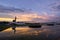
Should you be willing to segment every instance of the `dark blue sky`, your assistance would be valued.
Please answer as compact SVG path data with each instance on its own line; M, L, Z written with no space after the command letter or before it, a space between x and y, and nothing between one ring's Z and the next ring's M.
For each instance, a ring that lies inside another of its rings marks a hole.
M50 20L49 18L52 18L51 20L53 20L54 17L54 21L58 15L58 17L60 16L60 12L59 11L60 11L60 0L0 0L0 15L2 15L1 17L3 17L4 18L5 15L7 15L7 16L11 14L18 14L20 15L23 14L26 15L26 14L29 14L30 15L30 14L34 14L35 16L37 15L37 16L44 16L44 17L48 17L48 20ZM42 18L34 18L34 19L38 19L38 20L40 19L40 20L42 20ZM12 12L14 12L12 13ZM9 13L7 14L7 13ZM35 15L35 14L37 14ZM17 15L17 16L19 16ZM52 17L52 16L54 16ZM21 13L22 12L22 13ZM4 15L4 16L3 15ZM10 18L10 17L9 17ZM46 19L46 18L45 19ZM37 20L36 20L37 21Z

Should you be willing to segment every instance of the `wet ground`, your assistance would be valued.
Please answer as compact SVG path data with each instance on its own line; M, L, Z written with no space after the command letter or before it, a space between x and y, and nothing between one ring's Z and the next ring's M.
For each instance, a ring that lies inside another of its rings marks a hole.
M42 26L42 28L35 28L23 27L16 27L16 31L14 35L14 31L11 29L13 28L9 28L1 32L0 33L0 40L60 40L60 25L56 25L58 26Z

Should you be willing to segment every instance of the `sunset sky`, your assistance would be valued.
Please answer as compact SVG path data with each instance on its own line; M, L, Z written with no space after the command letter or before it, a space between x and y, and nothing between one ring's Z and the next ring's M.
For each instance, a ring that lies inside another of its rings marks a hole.
M59 22L60 20L60 0L0 0L0 21L12 21L16 15L17 19L17 21L30 21L33 22L31 21L36 22Z

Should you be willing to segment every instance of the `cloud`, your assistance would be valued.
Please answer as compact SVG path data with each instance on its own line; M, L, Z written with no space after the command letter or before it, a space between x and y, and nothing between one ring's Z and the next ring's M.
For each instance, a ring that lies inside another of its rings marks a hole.
M60 21L60 1L57 1L53 3L48 6L49 8L51 17L48 19L54 22L55 21L56 22L60 22L59 19ZM53 16L53 17L52 18L52 16Z
M0 14L0 18L10 18L14 17L6 13L5 14L1 13Z
M54 21L59 21L60 20L60 16L59 16L54 13L48 14L50 13L44 12L40 13L32 12L21 9L13 7L8 7L0 5L0 19L1 21L3 17L4 20L6 17L7 21L9 18L14 19L15 16L17 16L17 21L30 21L37 22L41 22ZM56 6L51 5L52 10L53 9L59 10L60 12L60 3L59 6L56 2ZM55 10L52 11L55 12ZM55 5L55 4L54 3L54 5ZM53 7L54 7L55 8L53 8ZM41 14L42 14L42 15L41 16ZM7 20L7 18L8 18L8 19ZM9 21L10 21L10 20L9 19Z
M24 12L24 10L22 9L17 8L13 7L9 7L1 5L0 6L0 13L6 13L17 12Z
M53 5L52 10L56 11L60 11L60 5L56 5L58 6L54 6Z
M60 2L56 2L52 4L50 4L50 8L52 11L56 11L59 12L60 10Z
M35 12L31 13L30 13L24 12L26 13L10 13L9 15L13 16L13 17L17 16L17 20L20 21L27 21L40 22L44 22L53 20L54 16L55 18L54 14L48 15L48 13L44 12L43 11L43 15L37 14L39 13L33 13Z
M54 14L50 14L50 16L47 12L43 12L43 14L41 15L35 12L22 12L18 13L14 13L2 14L1 13L0 18L7 18L14 19L15 15L17 17L17 21L24 21L37 22L43 22L52 21L56 19L56 16ZM6 19L6 21L7 21L7 20Z
M8 18L9 19L9 18L12 20L12 19L14 19L15 16L17 17L17 21L30 21L30 22L50 22L50 21L57 21L60 20L60 18L58 16L55 16L55 14L50 14L50 15L47 12L43 12L43 15L40 15L41 14L35 13L35 12L20 12L20 13L8 13L8 14L0 14L0 17L2 21L2 18ZM6 21L7 21L7 20ZM9 20L10 21L10 20Z

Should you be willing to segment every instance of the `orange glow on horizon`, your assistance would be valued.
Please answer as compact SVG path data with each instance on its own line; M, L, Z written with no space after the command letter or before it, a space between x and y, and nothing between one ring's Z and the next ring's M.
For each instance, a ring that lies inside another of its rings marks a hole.
M14 17L15 16L17 16L17 21L30 21L31 22L32 21L36 22L38 21L33 19L38 19L40 21L39 19L46 20L48 20L49 17L36 14L11 14L9 15L14 16L10 18L0 18L0 21L10 21L14 20Z
M14 19L10 18L0 18L0 21L12 21Z
M19 18L21 19L17 19L17 21L30 21L31 19L24 17ZM15 19L9 18L0 18L0 21L11 21Z

